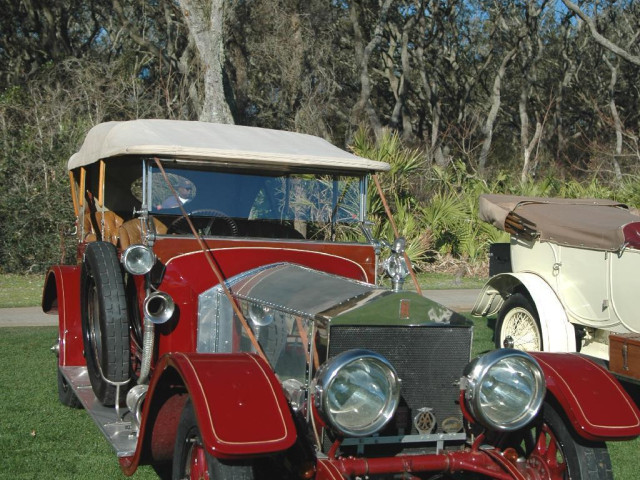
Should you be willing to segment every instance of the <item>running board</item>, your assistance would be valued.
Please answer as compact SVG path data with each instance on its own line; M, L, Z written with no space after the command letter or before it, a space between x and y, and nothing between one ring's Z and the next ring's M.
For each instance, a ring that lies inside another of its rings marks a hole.
M82 366L65 366L59 368L75 394L85 409L107 439L115 451L118 457L129 457L134 455L137 442L137 431L132 421L133 416L127 407L117 409L113 407L106 407L97 400L93 392L88 375L87 368Z

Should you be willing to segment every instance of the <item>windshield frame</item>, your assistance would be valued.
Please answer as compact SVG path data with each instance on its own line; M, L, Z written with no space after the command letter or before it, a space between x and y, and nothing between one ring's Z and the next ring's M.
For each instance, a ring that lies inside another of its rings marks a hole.
M188 214L202 210L220 210L230 217L246 221L256 220L317 223L331 229L330 238L334 240L336 225L356 226L366 221L368 173L360 171L328 170L311 169L303 166L299 168L263 168L265 166L232 168L227 164L215 164L175 159L162 159L162 165L168 176L175 178L183 171L187 181L194 183L195 191L193 198L185 199L178 196ZM163 175L160 185L161 172L153 159L148 159L144 162L142 180L142 204L144 209L154 216L172 215L176 217L181 216L181 209L176 203L176 196L167 185ZM262 216L251 216L259 197L264 191L273 194L269 201L276 202L269 213L262 212ZM291 205L292 200L292 186L303 190L303 199L306 204L306 213L295 212ZM171 208L163 210L157 198L159 189L169 194L174 204ZM245 184L244 188L228 186L234 181ZM284 185L277 194L282 198L276 198L277 182ZM221 193L217 193L213 181L218 181ZM279 216L273 215L274 211L279 211ZM207 199L211 200L211 204L206 204ZM250 203L252 209L246 209Z

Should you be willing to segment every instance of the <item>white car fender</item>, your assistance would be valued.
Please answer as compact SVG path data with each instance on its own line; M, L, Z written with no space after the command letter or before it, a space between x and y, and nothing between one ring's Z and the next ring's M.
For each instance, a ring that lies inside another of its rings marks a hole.
M568 319L562 304L551 287L540 277L534 273L518 272L516 273L505 273L496 275L487 282L477 299L472 312L476 316L488 316L498 313L504 302L514 291L519 286L524 287L533 301L539 317L543 343L545 351L556 352L576 352L575 329Z

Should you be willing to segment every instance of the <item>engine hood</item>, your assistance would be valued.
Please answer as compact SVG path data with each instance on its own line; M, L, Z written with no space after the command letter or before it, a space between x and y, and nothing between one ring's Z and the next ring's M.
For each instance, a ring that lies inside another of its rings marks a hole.
M291 314L324 319L334 324L354 325L358 324L397 325L445 324L451 326L470 326L471 322L461 315L429 299L412 292L394 292L385 288L289 263L278 263L256 269L234 278L230 282L230 291L238 298L262 304Z

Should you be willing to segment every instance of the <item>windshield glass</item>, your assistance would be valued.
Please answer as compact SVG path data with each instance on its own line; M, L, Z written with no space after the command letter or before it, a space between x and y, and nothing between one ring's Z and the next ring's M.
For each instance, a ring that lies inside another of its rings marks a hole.
M221 225L219 229L214 226L201 233L213 235L227 235L281 237L325 240L334 238L340 228L356 226L363 218L364 178L359 176L299 173L294 174L217 171L187 168L165 168L166 175L175 191L175 195L156 166L149 168L147 184L147 196L150 213L169 226L181 213L181 205L192 218L216 218ZM222 224L231 222L235 224L232 232ZM269 231L269 226L280 225L280 229ZM168 233L189 233L185 231L172 231L170 227Z
M288 314L275 308L266 307L247 301L241 301L240 305L246 318L250 320L250 325L263 352L272 366L275 372L283 381L290 378L306 384L307 367L309 360L309 338L311 338L313 322L311 318L305 316ZM246 332L242 327L238 318L234 314L235 331L240 332L239 351L256 352Z

